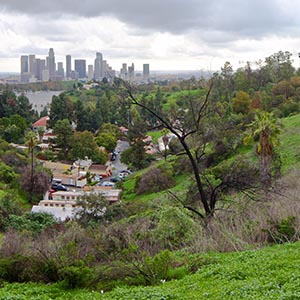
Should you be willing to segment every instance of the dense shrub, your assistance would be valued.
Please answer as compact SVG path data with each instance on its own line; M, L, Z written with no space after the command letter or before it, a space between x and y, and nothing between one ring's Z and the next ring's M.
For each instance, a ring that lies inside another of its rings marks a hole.
M296 222L297 220L295 216L289 216L286 218L281 219L277 222L273 220L269 220L270 227L266 229L269 235L269 240L272 242L279 243L292 242L298 239L300 237L296 235Z
M191 174L193 171L191 163L189 159L185 156L180 156L176 158L176 160L173 165L175 174L179 175L184 174Z
M142 194L148 192L159 192L174 186L175 182L172 172L168 168L164 169L155 167L151 167L145 174L143 174L137 184L136 194Z
M193 219L189 216L187 210L182 208L174 207L164 207L159 211L158 216L159 219L157 225L156 229L154 231L155 236L163 246L169 249L177 249L189 243L193 237L195 228Z
M28 212L24 214L19 216L18 216L14 214L11 214L9 218L9 227L14 229L18 231L29 231L36 234L39 233L45 229L49 226L56 224L58 222L54 219L53 215L45 213L34 213Z

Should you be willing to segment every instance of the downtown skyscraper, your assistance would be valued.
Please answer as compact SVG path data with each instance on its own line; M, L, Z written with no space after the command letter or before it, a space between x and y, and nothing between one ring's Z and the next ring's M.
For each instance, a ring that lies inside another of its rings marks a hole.
M66 78L69 79L71 78L71 74L72 70L71 65L71 55L66 55Z
M47 59L47 68L49 72L49 79L51 80L55 80L55 77L56 73L55 75L56 68L55 61L55 57L53 48L50 48L49 51Z
M94 62L94 78L97 82L98 81L102 80L103 76L103 72L102 68L103 62L103 58L102 53L98 52L96 54L96 58Z

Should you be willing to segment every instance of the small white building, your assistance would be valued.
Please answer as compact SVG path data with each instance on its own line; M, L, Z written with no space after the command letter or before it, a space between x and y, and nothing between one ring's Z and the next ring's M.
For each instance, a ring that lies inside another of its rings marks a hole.
M38 205L33 205L31 212L40 212L52 214L56 219L63 222L69 219L74 219L77 213L80 211L81 207L77 202L85 196L101 194L105 197L110 204L120 201L121 189L112 189L109 187L93 187L93 190L81 191L58 191L51 194L52 199L45 200L41 200Z

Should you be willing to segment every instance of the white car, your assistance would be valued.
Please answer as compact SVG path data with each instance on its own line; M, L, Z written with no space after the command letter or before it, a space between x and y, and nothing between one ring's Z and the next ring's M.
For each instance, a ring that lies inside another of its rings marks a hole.
M115 184L112 182L107 181L103 181L100 185L100 186L113 187L114 187Z
M122 179L126 178L126 177L130 174L126 173L121 172L121 174L120 172L118 176Z

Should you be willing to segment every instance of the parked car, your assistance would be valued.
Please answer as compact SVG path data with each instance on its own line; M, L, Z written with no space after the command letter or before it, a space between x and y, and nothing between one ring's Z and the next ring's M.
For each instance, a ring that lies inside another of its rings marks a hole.
M131 172L133 171L131 171L127 169L128 170L123 170L119 173L127 173L128 175L133 173Z
M97 182L99 182L104 178L100 175L96 174L95 176L94 174L93 180Z
M118 178L124 179L130 174L123 172L122 172L121 173L120 172L118 176L120 177Z
M52 183L51 189L55 191L67 191L68 189L68 188L61 184L55 184L57 183L53 184Z
M116 177L113 177L109 180L112 182L118 182L122 180L119 176L114 176Z
M99 183L99 186L114 187L114 183L112 182L107 181L103 181L100 185Z

